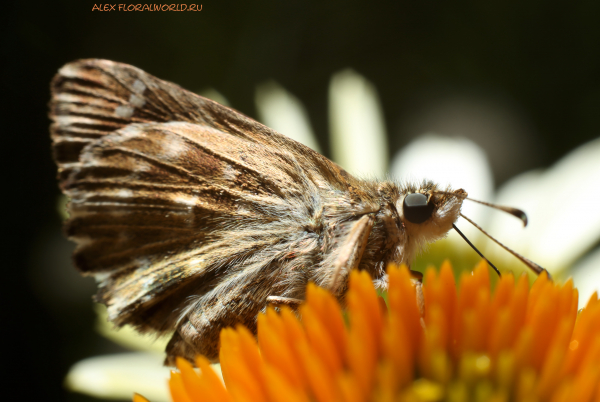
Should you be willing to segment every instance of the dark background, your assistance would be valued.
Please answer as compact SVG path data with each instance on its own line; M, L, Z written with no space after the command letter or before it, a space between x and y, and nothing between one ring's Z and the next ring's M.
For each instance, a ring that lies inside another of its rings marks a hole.
M2 131L3 193L5 217L2 268L3 371L11 374L5 392L19 391L24 400L93 400L62 390L62 381L69 367L78 359L118 349L94 334L90 296L94 288L93 283L80 279L68 262L68 243L61 238L54 165L51 156L46 105L51 77L66 62L80 58L104 58L125 62L194 91L212 87L224 94L234 108L255 117L254 98L255 85L273 78L298 97L307 108L322 148L328 154L327 90L331 74L350 66L371 81L379 91L388 130L390 156L415 136L428 129L445 130L439 110L452 114L452 104L467 114L481 105L509 113L515 124L480 137L465 125L460 133L449 126L444 134L470 136L486 149L492 161L497 185L523 170L549 165L567 152L599 134L600 86L600 4L596 1L571 2L498 0L478 1L306 1L285 0L204 2L202 12L92 12L92 1L65 0L42 2L16 2L2 9Z

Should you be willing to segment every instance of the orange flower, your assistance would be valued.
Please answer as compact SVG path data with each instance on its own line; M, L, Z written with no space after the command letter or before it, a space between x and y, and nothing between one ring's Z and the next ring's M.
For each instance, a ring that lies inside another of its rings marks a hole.
M386 309L365 272L352 272L347 297L347 326L339 303L325 290L310 284L307 291L306 303L300 307L301 321L290 309L283 307L279 313L271 309L258 317L258 343L247 329L241 327L222 330L220 356L225 385L219 379L202 356L195 359L200 374L184 359L177 360L178 372L174 371L169 383L174 402L215 401L489 401L600 401L600 304L596 293L581 312L576 311L578 295L570 280L562 286L549 281L545 275L540 276L530 290L526 277L502 276L493 292L490 287L489 272L485 263L479 264L472 275L462 275L458 293L450 264L444 263L439 274L432 269L427 270L424 283L425 315L421 317L407 267L389 267L389 287Z

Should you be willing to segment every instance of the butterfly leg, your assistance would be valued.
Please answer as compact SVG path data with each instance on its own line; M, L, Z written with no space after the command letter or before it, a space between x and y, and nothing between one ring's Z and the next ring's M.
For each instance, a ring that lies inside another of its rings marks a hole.
M298 307L303 301L304 300L294 298L275 296L268 296L267 299L267 303L272 306L275 307L280 307L285 305L290 307L294 309Z
M343 278L353 269L357 268L360 262L368 241L369 236L375 220L373 215L365 215L358 219L354 224L333 266L334 270L331 282L329 288L332 293L336 294Z
M421 272L417 271L411 269L410 271L411 281L416 291L417 304L421 317L424 317L424 297L422 289L422 285L423 275Z

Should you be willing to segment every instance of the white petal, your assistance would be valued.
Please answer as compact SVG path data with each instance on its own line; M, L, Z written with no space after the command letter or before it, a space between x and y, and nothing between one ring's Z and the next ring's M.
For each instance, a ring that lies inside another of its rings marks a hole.
M543 221L537 213L540 200L539 194L543 192L543 170L534 170L516 176L504 184L499 190L494 202L498 204L518 208L526 213L529 221L528 226L524 228L521 221L499 211L493 214L488 225L488 232L505 245L548 269L546 265L531 254L530 246L533 230ZM500 265L513 265L516 261L515 257L501 249L496 245L490 242L485 249L485 254Z
M477 145L469 139L445 137L433 134L425 134L407 145L394 156L392 163L391 173L394 179L420 182L424 179L429 179L443 186L450 186L455 189L464 188L472 198L484 201L490 201L493 193L493 176L484 151ZM462 208L464 214L480 225L487 215L486 208L473 202L465 201ZM470 238L479 236L479 232L472 226L466 222L459 222L460 229ZM454 238L459 239L451 231L450 235ZM461 243L465 242L460 238Z
M169 368L163 366L164 355L155 353L147 353L138 352L94 357L83 360L72 366L65 380L66 385L70 390L105 399L131 399L135 391L153 402L170 401L168 388Z
M579 291L579 306L580 308L584 307L594 292L598 292L600 295L600 249L598 249L585 257L575 265L571 271L575 287L577 287Z
M105 337L120 345L130 349L142 351L153 351L159 353L164 352L171 335L169 334L159 337L150 334L142 335L130 326L125 326L121 328L116 328L113 324L108 321L108 316L105 305L100 304L93 305L97 315L95 330Z
M229 106L229 103L225 96L223 95L215 89L213 88L207 88L207 89L200 91L199 90L199 95L215 101L225 106Z
M582 146L573 151L551 168L544 179L546 187L540 206L544 214L544 228L540 227L532 249L535 256L542 256L558 266L568 266L572 264L595 244L600 238L600 209L597 204L600 199L600 138Z
M260 121L269 127L309 147L320 153L319 147L309 121L308 115L300 100L273 81L261 84L256 88L255 99Z
M330 137L333 159L351 173L360 176L383 178L387 171L387 141L385 127L379 100L375 87L363 77L352 70L345 70L336 74L332 78L329 89Z
M507 245L512 246L529 258L537 262L552 272L570 266L596 243L600 237L600 209L597 205L597 201L600 197L600 188L598 184L600 175L600 138L584 145L574 150L541 175L537 172L519 176L509 182L500 190L497 202L523 208L528 215L530 224L524 231L512 231L511 237L503 238ZM493 233L503 232L508 235L507 228L496 222ZM504 225L515 225L507 221Z

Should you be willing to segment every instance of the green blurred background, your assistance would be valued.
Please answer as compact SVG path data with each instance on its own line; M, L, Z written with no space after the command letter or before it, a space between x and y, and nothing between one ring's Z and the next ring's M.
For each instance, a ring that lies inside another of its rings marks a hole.
M49 83L56 70L66 62L80 58L106 58L131 64L196 92L211 87L222 93L234 108L256 118L254 99L256 85L272 78L304 102L324 153L328 155L327 91L331 75L349 66L370 80L378 90L386 122L390 156L416 136L427 130L470 137L486 150L491 160L497 186L521 171L547 166L574 148L599 134L600 78L600 3L593 1L572 2L495 0L485 1L255 1L204 1L202 12L92 12L93 2L64 0L58 1L17 2L3 7L2 72L3 197L9 204L3 208L6 219L2 305L4 341L2 360L11 377L3 391L21 391L21 399L85 401L94 399L66 392L61 386L65 373L74 362L92 355L120 350L93 332L93 280L80 278L69 263L71 245L61 237L56 203L59 196L51 154L46 105L49 99Z

